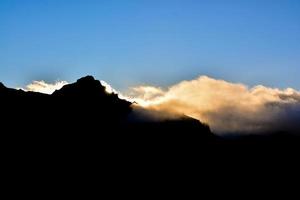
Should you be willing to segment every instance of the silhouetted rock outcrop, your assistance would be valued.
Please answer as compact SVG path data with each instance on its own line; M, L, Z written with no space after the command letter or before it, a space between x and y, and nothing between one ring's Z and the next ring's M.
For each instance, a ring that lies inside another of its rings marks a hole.
M218 137L211 133L209 127L194 119L185 116L156 121L147 119L139 120L131 120L129 116L133 113L131 103L121 99L115 94L108 94L100 82L89 76L78 80L77 82L66 86L50 95L6 88L3 84L0 84L0 125L1 145L3 152L4 174L8 174L8 180L14 180L11 176L22 177L25 182L37 177L47 182L51 179L56 186L62 177L73 183L74 179L83 183L94 183L89 179L100 180L106 175L107 180L114 181L112 174L117 178L127 175L123 184L132 179L132 174L138 176L147 174L149 178L157 176L154 181L158 180L168 172L170 180L176 179L179 171L184 172L184 176L194 177L198 172L210 176L209 169L214 173L226 173L232 175L225 169L236 169L245 170L240 165L242 159L246 160L244 165L249 167L252 163L259 163L258 167L272 159L275 161L284 160L289 156L294 159L299 157L293 155L299 152L299 140L292 136L280 134L269 136L226 138ZM82 181L79 176L88 178ZM61 187L65 189L65 181ZM29 175L24 179L23 175Z
M96 80L91 76L87 76L78 80L77 82L67 85L56 91L51 95L6 88L3 84L0 85L1 109L2 110L1 117L1 131L5 133L16 132L20 134L27 139L32 137L52 139L58 141L77 139L88 142L101 142L101 139L106 138L114 137L118 135L125 140L129 141L133 141L136 136L140 138L143 137L150 141L159 140L163 141L182 138L182 139L188 135L192 136L201 142L207 141L214 137L210 131L209 127L194 119L187 117L181 119L177 119L157 121L136 121L128 120L128 116L132 111L131 102L118 98L118 94L110 94L105 91L105 87L101 85L100 81Z
M265 136L251 136L228 138L218 137L211 132L208 126L195 119L184 116L171 119L158 120L134 120L130 119L132 112L132 103L125 100L120 99L117 94L110 94L105 91L105 87L101 85L100 81L96 80L91 76L87 76L78 80L77 82L67 85L50 95L7 88L2 84L0 84L1 134L8 137L15 137L14 142L19 141L19 146L28 145L40 145L53 149L52 145L57 145L61 148L70 148L74 145L78 145L83 148L103 146L118 146L118 148L126 148L134 146L142 149L149 148L153 148L153 144L159 145L160 148L182 147L183 148L196 148L210 144L229 145L240 145L240 147L246 147L254 144L275 146L282 142L280 145L298 144L299 138L288 133L282 134L272 134Z
M112 124L118 126L116 123L120 123L120 122L125 120L127 116L131 111L130 102L120 99L119 99L117 94L109 94L105 91L105 87L101 85L100 81L96 80L91 76L87 76L78 80L77 82L72 84L66 85L62 88L54 92L51 96L52 100L57 107L57 111L63 115L68 114L69 118L80 123L86 123L89 125L85 128L94 128L100 126L107 126L108 124Z

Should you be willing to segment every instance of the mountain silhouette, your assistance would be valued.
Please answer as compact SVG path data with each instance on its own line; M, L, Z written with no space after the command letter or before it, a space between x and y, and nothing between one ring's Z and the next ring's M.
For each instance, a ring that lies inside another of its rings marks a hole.
M243 162L245 167L254 166L261 166L272 161L277 164L278 159L286 163L287 157L291 160L298 158L299 146L299 138L286 133L260 136L241 136L230 138L217 136L211 132L209 126L187 116L180 116L170 119L152 120L141 115L136 115L133 103L120 99L117 94L110 94L105 91L105 87L91 76L87 76L74 83L67 85L50 95L7 88L0 83L0 127L1 145L3 152L2 162L4 167L3 172L7 172L7 180L15 180L20 177L25 181L22 185L27 185L27 181L34 179L56 184L64 184L60 187L65 188L64 182L57 181L65 178L69 184L80 182L94 184L93 180L102 180L104 177L106 184L119 178L125 180L120 184L127 185L127 181L132 179L132 173L136 178L146 174L146 180L153 178L154 182L168 173L168 179L173 180L180 171L192 178L198 173L210 176L210 171L217 176L232 170L240 167Z
M91 76L87 76L78 80L74 83L63 86L60 90L56 90L52 95L7 88L0 82L0 93L1 125L0 129L2 136L15 139L12 141L20 146L29 145L34 146L38 145L42 148L48 147L55 144L58 148L71 148L77 145L84 148L103 146L114 146L120 148L126 148L134 146L145 149L146 148L153 149L152 145L155 144L162 148L180 147L185 148L196 148L213 144L224 145L239 145L239 148L252 145L271 146L299 144L299 137L288 133L265 134L250 136L224 137L217 136L211 132L209 126L195 119L185 116L174 117L169 119L155 120L145 118L141 115L136 115L132 118L134 112L135 112L133 103L119 98L117 94L106 92L105 88L100 81L96 80Z
M129 117L133 111L132 103L125 100L120 99L117 94L110 94L105 91L105 87L91 76L87 76L78 80L74 83L63 86L60 90L57 90L51 95L7 88L2 84L0 84L1 111L1 132L8 136L12 132L17 133L22 141L39 141L39 138L48 143L51 141L60 142L68 140L70 141L87 143L101 142L106 139L118 136L117 140L121 138L124 141L137 141L140 139L148 143L152 141L163 141L180 140L191 137L201 142L208 141L215 137L210 130L208 126L190 117L184 116L174 119L167 119L158 121L154 120L133 120Z

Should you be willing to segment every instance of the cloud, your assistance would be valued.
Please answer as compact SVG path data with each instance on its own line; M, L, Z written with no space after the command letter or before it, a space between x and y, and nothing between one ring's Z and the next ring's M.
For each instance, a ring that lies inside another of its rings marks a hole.
M22 89L26 91L38 92L47 94L51 94L56 90L58 90L62 88L63 86L68 84L68 82L66 81L58 81L54 83L46 83L46 82L42 80L43 81L34 81L23 88L19 88L17 89ZM122 93L116 90L110 85L106 82L102 80L101 79L101 83L105 88L105 90L106 92L111 94L112 93L118 94L119 98L123 99L127 99L127 97L123 96Z
M146 119L157 120L168 118L173 118L182 115L182 114L193 117L209 125L214 132L219 134L228 133L253 133L282 130L295 131L300 132L300 91L291 88L283 89L271 88L260 85L251 88L243 84L214 79L206 76L201 76L194 80L183 81L167 88L163 88L150 86L138 86L130 89L128 93L123 94L111 87L108 83L101 81L102 85L106 87L106 92L111 93L117 93L120 98L125 99L129 101L138 103L139 106L133 106L134 110L139 117L141 116ZM24 90L50 94L69 83L65 81L60 81L53 83L47 83L44 81L34 81L23 89Z
M51 94L56 90L57 90L61 89L64 85L69 84L65 81L58 81L54 83L47 83L44 81L33 81L32 83L28 85L25 88L21 88L26 91L38 92L47 94Z
M195 80L183 81L166 89L149 86L140 86L132 88L129 94L131 100L136 102L145 108L152 109L159 111L165 111L169 113L184 114L198 119L210 125L211 129L217 133L254 133L269 131L289 130L291 131L300 130L300 125L298 125L300 120L300 92L294 89L290 88L282 90L275 88L271 88L260 85L250 88L244 84L232 83L222 80L218 80L205 76L201 76Z
M116 93L120 93L117 91L110 85L106 82L102 80L100 81L101 83L101 85L105 87L105 91L110 94L113 93L118 94Z

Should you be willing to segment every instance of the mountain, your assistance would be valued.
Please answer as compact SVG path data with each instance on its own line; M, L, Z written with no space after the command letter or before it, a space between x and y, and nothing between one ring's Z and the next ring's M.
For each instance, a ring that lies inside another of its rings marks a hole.
M217 136L211 132L209 126L204 124L197 120L186 116L181 116L156 120L138 114L133 103L120 99L117 94L110 94L105 91L105 87L91 76L87 76L78 80L74 83L66 85L52 94L51 95L8 88L1 83L0 86L0 108L1 112L0 123L0 131L2 137L14 138L14 142L21 146L30 144L32 146L38 145L42 148L52 145L56 145L61 148L70 148L76 145L86 148L102 146L112 146L120 148L136 147L153 149L153 144L160 148L170 148L175 147L188 148L196 148L214 145L223 146L231 146L240 148L249 147L255 145L260 147L271 146L298 146L299 142L299 137L295 135L287 133L262 134L249 136L223 137Z
M7 88L2 84L0 85L1 113L1 133L9 136L12 132L24 141L34 141L38 142L40 139L46 142L59 142L68 140L76 142L83 142L88 143L101 142L106 139L116 137L116 140L123 138L122 141L137 141L138 138L148 143L151 141L160 141L183 140L192 137L200 142L206 142L215 137L211 132L208 126L203 124L197 120L184 116L174 119L167 119L158 121L152 120L133 120L129 117L133 111L132 103L125 100L120 99L117 94L110 94L105 91L105 87L101 85L100 81L96 80L91 76L87 76L82 78L71 84L66 85L59 90L50 95Z
M212 133L208 126L192 118L185 116L161 120L152 120L141 115L137 115L132 103L118 98L117 94L107 94L102 84L91 76L87 76L72 84L67 85L50 95L7 88L0 83L0 138L2 150L2 169L8 181L14 181L20 178L25 181L21 185L27 185L29 180L34 180L38 183L47 182L56 186L61 184L61 188L65 188L65 183L72 184L79 182L99 187L94 183L104 179L105 184L122 178L121 185L127 185L133 176L140 178L142 173L146 181L152 179L155 183L167 174L170 181L178 178L178 171L186 177L201 176L193 180L202 179L203 175L208 176L226 174L230 175L237 169L243 171L246 167L260 171L261 165L271 163L268 169L277 166L278 160L283 163L287 163L287 160L297 161L299 149L299 138L284 134L261 136L249 136L232 138L220 137ZM289 166L293 166L292 161Z

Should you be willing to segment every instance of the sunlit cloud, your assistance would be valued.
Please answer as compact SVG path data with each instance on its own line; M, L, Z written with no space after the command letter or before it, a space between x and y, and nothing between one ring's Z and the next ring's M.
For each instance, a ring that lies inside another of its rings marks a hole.
M162 96L164 96L165 92L160 88L155 87L151 86L140 86L132 88L131 89L131 90L127 96L127 99L133 102L135 102L139 104L140 106L147 107L156 104L160 103L161 100L163 100Z
M101 85L105 87L105 91L109 94L117 94L120 99L126 100L131 102L133 101L129 98L125 96L119 91L115 90L111 85L106 82L102 80L100 81L101 83Z
M101 83L101 85L105 87L105 91L110 94L112 93L116 93L117 95L118 91L117 91L110 85L106 82L102 80L100 81Z
M252 87L239 83L232 83L227 81L214 79L206 76L201 76L194 80L183 81L167 88L163 88L144 85L132 88L124 94L116 90L110 85L104 81L100 82L106 89L106 93L115 93L122 99L137 103L133 106L133 110L140 113L148 119L152 117L156 119L164 119L169 117L173 118L177 116L186 115L197 119L208 124L215 133L258 133L258 132L283 130L300 131L300 91L290 88L284 89L272 88L259 85ZM64 81L60 81L53 83L47 83L44 81L34 81L22 90L51 94L56 90L60 89L69 82Z
M44 81L33 81L33 82L29 84L24 88L20 88L18 89L22 89L25 91L37 92L47 94L51 94L56 90L58 90L62 88L63 86L68 84L68 82L66 81L58 81L54 83L47 83ZM113 94L117 94L119 98L129 100L130 102L130 99L129 99L123 95L122 94L122 93L116 90L110 85L106 82L102 80L101 79L101 84L105 87L105 91L110 94L115 93Z
M38 92L47 94L51 94L56 90L62 89L61 88L65 85L69 83L65 81L58 81L54 83L47 83L44 81L34 81L28 85L25 88L21 88L26 91Z
M195 80L183 81L168 88L163 90L163 89L150 86L141 86L133 88L128 95L134 101L145 108L152 109L159 111L165 111L178 114L184 114L195 118L201 121L209 124L213 131L220 133L238 132L243 133L248 133L273 130L294 130L300 128L296 120L300 121L300 92L292 88L288 88L283 90L275 88L271 88L260 85L250 88L244 84L232 83L222 80L218 80L205 76L201 76Z

